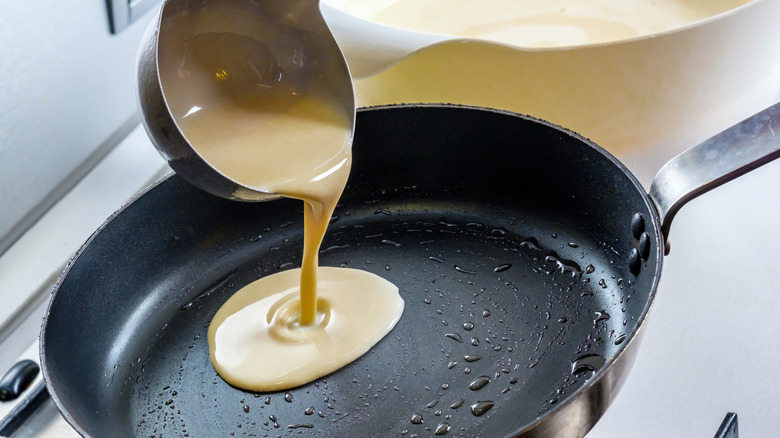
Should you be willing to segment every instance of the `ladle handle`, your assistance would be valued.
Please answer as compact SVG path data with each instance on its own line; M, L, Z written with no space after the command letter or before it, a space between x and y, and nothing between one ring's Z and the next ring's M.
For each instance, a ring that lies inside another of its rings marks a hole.
M649 194L656 206L660 217L664 239L668 242L669 230L673 219L681 207L691 200L762 165L780 157L780 102L717 134L709 139L689 149L672 159L662 167L653 180Z
M454 38L451 37L402 29L358 18L320 1L320 11L343 53L346 59L353 78L358 79L375 74L395 64L417 51L427 47Z

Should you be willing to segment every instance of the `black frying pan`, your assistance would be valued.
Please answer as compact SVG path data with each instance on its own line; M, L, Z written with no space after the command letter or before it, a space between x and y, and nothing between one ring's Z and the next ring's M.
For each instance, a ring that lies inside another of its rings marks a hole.
M231 387L219 378L208 361L207 327L216 310L235 291L259 277L299 265L302 247L302 204L292 199L253 204L229 201L201 192L176 176L161 181L108 220L77 253L55 288L41 334L42 367L50 393L67 420L84 436L285 436L308 434L319 436L514 436L582 436L594 425L616 394L634 358L641 326L652 303L660 273L664 244L658 212L642 187L624 166L599 147L577 135L541 121L500 111L447 106L403 106L358 112L352 175L319 254L321 265L355 267L377 273L398 285L407 306L397 327L371 351L347 367L303 387L278 393L254 394Z

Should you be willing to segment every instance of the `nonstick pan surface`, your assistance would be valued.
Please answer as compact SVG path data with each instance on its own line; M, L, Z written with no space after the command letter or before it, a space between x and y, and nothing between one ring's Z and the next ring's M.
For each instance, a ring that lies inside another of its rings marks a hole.
M653 298L661 267L659 222L641 186L616 159L581 137L541 121L499 111L450 106L400 106L359 111L357 122L353 172L320 251L320 265L359 268L381 275L398 286L407 306L396 328L364 356L335 373L290 391L256 394L231 387L217 376L209 361L206 331L213 314L232 293L259 277L299 265L303 241L302 203L293 199L251 204L229 201L199 191L176 176L161 181L108 220L75 255L55 289L42 330L42 364L51 395L67 420L85 436L416 436L584 435L606 409L631 365L638 331Z

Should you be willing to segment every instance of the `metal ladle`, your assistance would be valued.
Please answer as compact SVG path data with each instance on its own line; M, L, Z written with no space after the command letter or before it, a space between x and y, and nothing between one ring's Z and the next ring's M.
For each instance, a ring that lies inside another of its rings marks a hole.
M174 171L199 188L222 198L246 201L259 201L279 198L277 194L264 192L242 184L226 176L207 162L185 136L177 123L190 112L199 110L203 102L211 102L215 99L234 99L271 87L283 87L293 94L315 95L343 116L350 125L350 135L354 130L355 104L350 73L344 57L320 13L318 0L266 0L260 1L232 0L166 0L144 36L138 58L138 98L142 122L152 142ZM216 75L219 80L204 83L201 75Z

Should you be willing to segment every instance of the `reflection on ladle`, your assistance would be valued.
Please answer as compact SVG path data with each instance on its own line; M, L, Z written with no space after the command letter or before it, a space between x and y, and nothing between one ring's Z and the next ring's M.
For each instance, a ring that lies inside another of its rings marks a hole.
M185 41L185 49L176 72L180 86L190 90L197 86L200 93L182 93L182 97L171 101L171 110L177 121L201 109L203 104L217 105L224 104L229 101L239 103L253 96L263 98L267 93L282 94L299 94L292 82L287 80L275 56L265 44L248 36L235 34L228 32L210 32L193 36ZM177 86L174 82L171 87Z

